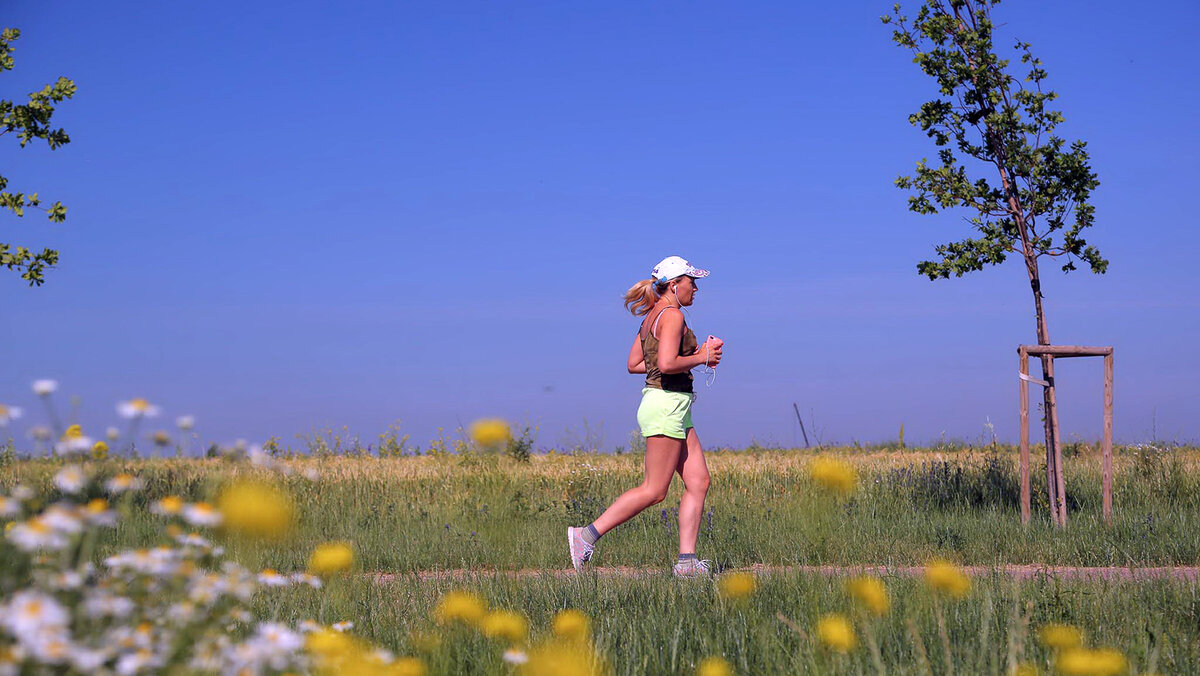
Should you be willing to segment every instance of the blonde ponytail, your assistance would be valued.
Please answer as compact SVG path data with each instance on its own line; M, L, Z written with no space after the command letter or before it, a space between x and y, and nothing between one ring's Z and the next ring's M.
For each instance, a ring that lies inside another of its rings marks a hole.
M624 306L636 316L645 316L653 308L659 297L665 290L666 285L651 278L639 281L626 292L624 298Z

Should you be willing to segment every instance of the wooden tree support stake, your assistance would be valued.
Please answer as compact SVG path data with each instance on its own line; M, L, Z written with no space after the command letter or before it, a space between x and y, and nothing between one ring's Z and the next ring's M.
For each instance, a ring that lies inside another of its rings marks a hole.
M1114 379L1113 350L1112 346L1102 347L1059 345L1022 345L1018 347L1020 388L1020 430L1019 445L1021 520L1024 525L1030 522L1031 514L1029 423L1029 402L1028 385L1031 383L1051 388L1053 384L1029 376L1029 357L1063 358L1100 356L1104 357L1104 421L1102 447L1103 477L1102 511L1105 522L1112 524L1112 495L1113 383ZM1052 465L1057 468L1057 486L1048 484L1055 524L1066 524L1061 451L1056 448L1047 450L1047 481L1053 481ZM1054 504L1056 492L1058 505Z

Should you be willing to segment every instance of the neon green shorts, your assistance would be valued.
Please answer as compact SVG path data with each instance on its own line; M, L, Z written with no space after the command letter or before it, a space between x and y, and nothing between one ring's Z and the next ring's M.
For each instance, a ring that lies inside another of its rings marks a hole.
M687 430L693 427L691 415L691 408L695 395L691 393L676 392L647 387L642 390L643 396L637 414L638 424L644 437L663 435L678 439L685 439Z

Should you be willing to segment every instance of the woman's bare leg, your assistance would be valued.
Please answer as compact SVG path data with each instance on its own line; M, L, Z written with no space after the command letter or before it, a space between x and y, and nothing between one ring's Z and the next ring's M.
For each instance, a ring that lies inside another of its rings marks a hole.
M662 501L666 496L671 480L685 448L685 440L658 435L646 438L646 448L644 478L642 485L627 491L617 498L605 512L593 522L593 526L601 536L636 515L646 508Z
M704 504L710 481L710 477L706 464L701 445L693 427L687 430L685 448L678 460L676 470L683 480L685 487L679 510L679 524L680 554L695 554L699 528L702 517Z

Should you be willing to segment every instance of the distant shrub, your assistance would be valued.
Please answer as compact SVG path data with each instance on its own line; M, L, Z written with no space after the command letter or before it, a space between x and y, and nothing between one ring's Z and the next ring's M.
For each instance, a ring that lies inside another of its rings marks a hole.
M515 435L510 438L505 448L505 454L519 462L529 462L533 450L534 440L534 431L531 427L526 425L522 429L519 435Z

